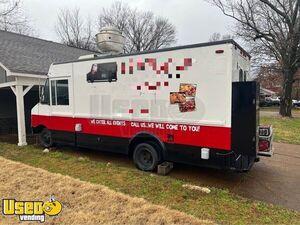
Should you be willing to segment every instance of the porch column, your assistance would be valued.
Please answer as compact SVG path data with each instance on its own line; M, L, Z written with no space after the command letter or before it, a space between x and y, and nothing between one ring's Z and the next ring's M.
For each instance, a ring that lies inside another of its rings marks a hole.
M25 146L27 145L26 138L26 130L25 119L24 100L24 94L23 85L16 85L15 88L16 101L17 113L18 134L18 146Z

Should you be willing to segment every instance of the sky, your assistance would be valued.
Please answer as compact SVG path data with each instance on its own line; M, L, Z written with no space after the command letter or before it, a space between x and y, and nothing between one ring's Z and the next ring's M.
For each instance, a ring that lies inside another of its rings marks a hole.
M169 21L175 25L177 29L177 41L176 45L194 44L208 41L211 34L215 32L218 32L222 34L230 34L230 28L235 24L233 20L223 15L218 8L215 7L203 0L122 0L132 7L141 10L145 10L152 11L155 15L162 16L169 19ZM55 26L59 10L63 8L80 8L82 17L89 16L96 22L97 18L103 7L107 8L115 1L113 0L38 0L22 0L22 6L31 23L35 30L35 32L40 38L55 41L59 41L59 40L55 32Z

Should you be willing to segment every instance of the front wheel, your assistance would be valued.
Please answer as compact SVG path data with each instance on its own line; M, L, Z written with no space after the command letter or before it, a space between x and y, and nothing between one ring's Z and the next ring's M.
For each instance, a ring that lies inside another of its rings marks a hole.
M46 128L44 128L39 135L39 137L40 143L43 147L48 148L53 146L53 143L51 131Z
M159 162L159 158L157 150L151 145L147 143L141 143L136 146L134 151L133 158L135 164L137 168L143 171L153 171L157 166Z

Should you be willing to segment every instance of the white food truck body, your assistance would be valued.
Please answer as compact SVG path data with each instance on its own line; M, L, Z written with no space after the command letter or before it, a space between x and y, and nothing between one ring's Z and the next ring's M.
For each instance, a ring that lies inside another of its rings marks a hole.
M171 48L134 54L108 55L82 59L72 62L59 63L51 65L49 72L49 78L44 88L41 102L32 109L32 128L37 133L41 133L42 142L46 147L56 143L123 153L132 155L137 166L143 170L152 170L160 162L164 161L179 162L212 167L242 170L248 170L257 159L258 149L258 109L257 86L255 82L245 82L250 66L250 56L232 40Z

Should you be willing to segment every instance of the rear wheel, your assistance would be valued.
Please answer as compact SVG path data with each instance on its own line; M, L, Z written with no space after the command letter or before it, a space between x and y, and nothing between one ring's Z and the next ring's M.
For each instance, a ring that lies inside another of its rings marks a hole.
M51 131L46 128L44 128L39 135L39 137L40 143L43 147L48 148L53 146L53 143Z
M159 162L159 160L158 149L155 149L154 145L149 144L151 143L141 143L136 146L134 150L133 157L134 162L137 168L143 171L153 171L157 166Z

